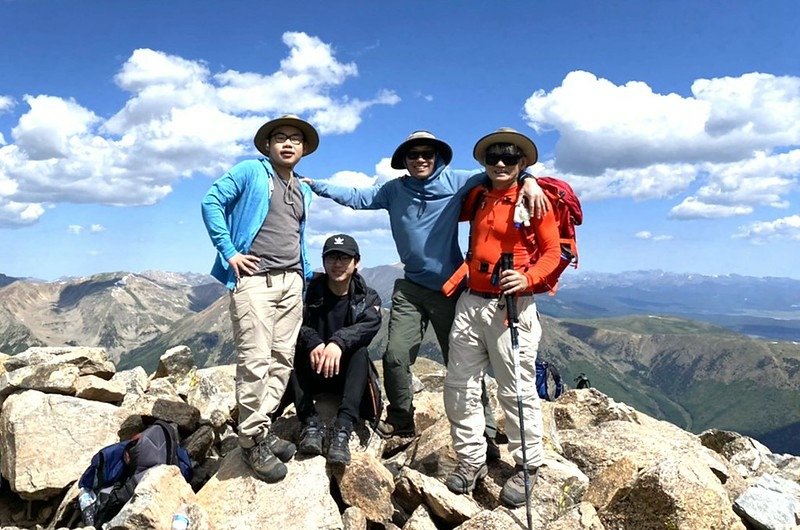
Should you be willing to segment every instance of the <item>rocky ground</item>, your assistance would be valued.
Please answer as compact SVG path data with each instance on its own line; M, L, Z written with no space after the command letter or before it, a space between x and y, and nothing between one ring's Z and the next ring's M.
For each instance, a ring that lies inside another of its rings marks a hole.
M287 477L279 484L266 484L254 478L241 458L235 433L234 366L198 369L187 347L175 347L163 354L157 370L150 376L141 368L117 372L102 348L32 348L13 357L0 354L0 475L0 530L18 528L79 528L75 503L78 479L97 449L135 434L153 417L176 424L196 467L192 484L186 483L175 466L158 466L149 471L122 512L107 527L113 529L169 529L173 513L186 503L193 530L262 529L510 529L527 527L525 507L510 511L498 501L502 484L513 473L513 462L502 444L502 460L491 464L489 475L470 496L452 494L442 482L456 464L441 396L444 367L421 358L415 367L418 438L386 443L362 425L352 437L353 462L345 468L329 466L323 457L292 459ZM557 402L544 403L546 464L532 493L533 528L550 530L675 529L790 529L800 524L800 457L774 454L756 441L733 432L711 430L696 436L614 401L595 389L567 391ZM274 426L281 436L297 442L300 427L290 406ZM320 411L330 419L336 406L325 399ZM495 408L493 381L488 382Z

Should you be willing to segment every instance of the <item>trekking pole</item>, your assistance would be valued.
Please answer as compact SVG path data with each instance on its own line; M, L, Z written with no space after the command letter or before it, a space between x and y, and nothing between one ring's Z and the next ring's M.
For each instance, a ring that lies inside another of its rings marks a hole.
M525 491L527 526L528 530L532 530L532 517L530 500L531 490L525 439L524 417L522 399L520 391L520 373L519 350L518 319L516 301L516 296L512 294L506 294L507 318L511 341L513 359L516 397L520 428L520 436L523 464L523 475ZM513 269L513 254L504 252L501 256L501 270L508 270Z

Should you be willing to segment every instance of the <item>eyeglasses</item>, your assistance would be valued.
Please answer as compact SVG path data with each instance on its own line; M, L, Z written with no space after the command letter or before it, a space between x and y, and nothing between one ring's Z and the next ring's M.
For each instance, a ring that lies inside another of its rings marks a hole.
M516 165L522 159L522 155L502 154L497 154L487 153L485 157L485 163L492 166L497 165L501 161L507 166Z
M278 133L271 135L271 139L277 143L284 143L288 139L292 144L297 145L301 144L304 140L303 135L297 134L287 135L283 133Z
M354 257L343 253L331 252L333 253L326 254L323 259L326 261L333 263L338 262L344 264L349 263Z
M435 152L434 150L420 150L416 151L408 151L405 156L407 160L411 161L416 160L421 157L425 160L431 160L434 158Z

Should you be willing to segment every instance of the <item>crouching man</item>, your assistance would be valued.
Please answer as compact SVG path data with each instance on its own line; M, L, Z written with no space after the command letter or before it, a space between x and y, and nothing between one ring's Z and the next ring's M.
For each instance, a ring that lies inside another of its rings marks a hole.
M303 321L295 352L293 381L297 414L303 426L298 449L300 453L318 455L323 453L325 430L316 412L313 396L323 393L341 396L341 402L328 445L327 460L331 463L347 464L351 460L349 441L354 425L359 419L360 405L367 389L370 367L367 347L381 327L380 299L376 291L368 287L357 271L360 259L359 246L350 235L338 234L327 239L323 248L323 262L325 273L314 277L309 284L305 300Z
M506 418L508 449L516 463L515 473L502 488L501 499L505 504L515 507L524 505L526 500L523 465L534 480L543 461L541 404L536 392L535 363L541 328L532 292L557 266L560 258L559 233L551 206L541 219L532 219L531 226L514 225L515 208L521 188L518 178L522 170L537 161L537 148L530 139L511 129L501 129L477 141L473 155L484 166L491 183L483 189L476 188L469 194L462 208L461 220L471 220L467 289L459 297L450 337L449 357L444 392L444 400L458 465L445 481L449 489L457 493L471 493L478 481L487 475L484 415L481 404L481 383L490 364L498 383L498 399ZM518 310L520 380L515 381L514 358L507 318L506 295L515 296ZM513 254L513 267L503 271L501 254ZM521 433L517 399L521 396L525 432ZM524 439L527 462L523 462L522 441Z

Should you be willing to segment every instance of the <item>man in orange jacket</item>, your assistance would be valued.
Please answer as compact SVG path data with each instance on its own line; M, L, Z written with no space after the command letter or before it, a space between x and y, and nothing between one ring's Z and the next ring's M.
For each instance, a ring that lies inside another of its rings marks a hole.
M492 366L498 385L498 399L506 417L506 431L509 441L508 448L516 463L515 473L502 488L501 500L514 507L525 505L524 464L533 480L543 462L541 404L535 387L535 363L541 328L532 293L556 267L560 259L559 231L551 207L541 219L531 219L530 227L513 221L520 187L517 178L524 168L536 162L538 154L534 142L512 129L504 128L481 138L474 147L473 155L485 168L491 182L489 188L477 188L469 194L462 209L461 220L471 221L470 248L467 256L468 288L459 298L450 338L450 354L445 382L444 399L459 466L445 480L449 489L458 493L469 493L487 473L483 413L480 402L481 382L488 367ZM505 295L515 295L518 309L520 388L516 388L513 357L505 303ZM504 271L500 265L501 254L513 254L513 268ZM522 399L524 414L524 438L521 434L517 400ZM522 459L521 438L525 439L527 462Z

